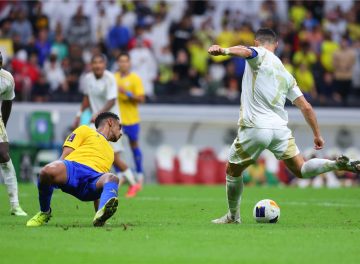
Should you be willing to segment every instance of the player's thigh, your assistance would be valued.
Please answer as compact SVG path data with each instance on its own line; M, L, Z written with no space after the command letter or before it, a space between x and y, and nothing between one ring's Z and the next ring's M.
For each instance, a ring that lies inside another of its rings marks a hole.
M66 166L63 161L55 161L48 164L41 169L40 174L40 179L41 183L46 183L50 184L61 185L66 184L68 179L67 174L67 170Z
M230 168L236 168L236 172L245 168L251 164L255 163L257 159L261 153L268 145L271 141L271 131L266 129L248 128L241 127L238 132L238 134L230 148L229 158L228 161L230 165Z
M115 174L110 173L106 173L102 175L101 175L96 183L96 188L98 189L102 189L104 185L105 184L109 182L114 182L118 184L119 182L119 178L114 175Z
M292 134L291 130L289 128L285 128L283 129L274 129L273 131L273 135L272 140L268 148L275 156L278 160L285 160L290 159L294 157L300 153L295 141L295 139Z
M302 176L301 169L304 163L304 160L302 155L301 154L297 154L297 155L291 158L287 159L284 160L285 164L290 171L297 177L302 178Z
M126 134L129 139L130 144L131 148L137 148L138 146L138 142L140 130L140 124L133 124L135 125L123 126L123 130L125 134Z

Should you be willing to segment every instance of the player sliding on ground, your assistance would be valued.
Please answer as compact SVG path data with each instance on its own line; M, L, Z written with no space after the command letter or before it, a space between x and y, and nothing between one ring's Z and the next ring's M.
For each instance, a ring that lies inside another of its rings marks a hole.
M211 221L216 224L241 223L240 210L240 204L243 187L242 172L251 164L255 163L261 152L265 149L270 150L278 159L283 160L292 173L299 178L307 178L333 170L344 170L354 172L360 172L360 161L353 161L343 155L334 161L325 159L311 159L305 162L298 149L291 131L287 126L288 120L287 113L284 109L286 98L299 108L312 130L314 137L314 148L318 150L322 149L324 144L313 108L305 99L294 78L285 68L280 60L274 53L278 44L276 34L270 29L259 29L255 35L255 47L236 46L228 48L223 48L217 45L213 45L208 49L208 53L215 56L222 55L238 56L246 59L246 64L242 82L242 90L238 136L234 141L231 147L226 172L226 187L229 211L223 217Z
M114 142L118 141L122 134L120 121L118 116L110 112L106 112L98 115L95 120L95 124L96 130L84 125L77 128L68 136L63 146L63 152L60 159L45 166L40 172L38 183L40 210L36 215L27 222L27 226L32 227L40 226L48 222L52 213L50 205L52 194L54 188L59 188L64 192L70 194L83 201L93 201L100 199L99 207L92 222L94 226L103 226L108 218L109 218L116 212L118 204L118 187L119 179L113 174L109 172L114 160L114 153L112 147L109 142Z

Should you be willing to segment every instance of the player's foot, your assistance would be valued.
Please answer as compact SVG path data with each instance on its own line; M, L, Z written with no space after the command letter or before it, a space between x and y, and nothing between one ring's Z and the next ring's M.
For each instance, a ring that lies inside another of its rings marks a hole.
M229 214L231 213L227 213L227 214L220 218L212 220L211 222L215 224L239 224L241 223L241 219L240 216L238 216L234 217Z
M39 212L29 220L27 222L26 226L29 227L37 227L45 224L49 221L52 216L51 213L51 209L50 212L47 213L43 212Z
M142 190L140 189L142 188L140 183L137 183L137 184L130 186L129 187L128 191L125 196L125 197L130 198L135 197L138 191Z
M117 197L113 197L109 199L102 208L97 211L93 220L93 224L95 227L99 227L104 225L107 220L116 212L118 204L118 199Z
M347 156L341 155L343 156L339 156L336 160L336 162L338 166L341 170L344 170L354 172L360 172L360 161L358 160L350 160Z
M11 215L20 216L27 216L27 213L19 206L16 206L12 207L10 211Z

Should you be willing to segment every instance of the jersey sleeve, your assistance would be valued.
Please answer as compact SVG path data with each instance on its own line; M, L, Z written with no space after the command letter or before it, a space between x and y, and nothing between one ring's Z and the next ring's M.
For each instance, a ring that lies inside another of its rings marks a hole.
M107 100L109 100L117 98L118 94L117 87L117 83L115 78L113 74L110 74L109 77L109 81L107 89L107 92L106 96Z
M84 75L86 76L81 80L80 85L80 89L83 93L84 95L88 95L88 89L89 91L88 86L89 82L88 79L89 79L88 75Z
M264 49L263 48L253 47L249 47L252 51L252 55L248 58L246 58L246 60L253 69L257 69L263 61L266 53Z
M286 96L292 103L299 97L303 95L303 94L300 89L294 77L292 77L291 80L288 92Z
M9 76L9 79L7 79L7 88L5 92L1 95L1 100L13 100L15 97L15 83L13 78L10 74Z
M74 149L78 148L83 142L86 136L86 129L92 129L86 126L80 126L71 133L66 139L63 145L63 147L70 147Z
M141 96L145 94L145 93L143 85L141 78L137 75L133 75L135 76L134 79L134 94L138 96Z

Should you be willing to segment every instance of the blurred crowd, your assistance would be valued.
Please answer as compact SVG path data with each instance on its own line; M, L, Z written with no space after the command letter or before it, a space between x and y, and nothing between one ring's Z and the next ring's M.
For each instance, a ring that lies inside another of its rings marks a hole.
M17 100L42 102L49 101L79 101L82 96L82 78L90 69L90 60L93 54L102 53L108 56L108 68L113 71L117 70L115 61L120 52L127 51L131 57L133 70L141 76L149 103L189 103L238 104L241 91L241 82L245 61L240 58L231 58L227 56L211 57L207 54L208 47L214 43L227 47L240 44L249 46L253 44L254 32L260 27L271 27L279 34L279 45L277 53L287 68L295 77L306 97L315 105L346 106L360 106L360 1L343 0L325 1L214 1L158 1L154 0L134 1L83 1L60 0L56 1L0 1L0 47L7 65L5 67L13 73L16 85Z

